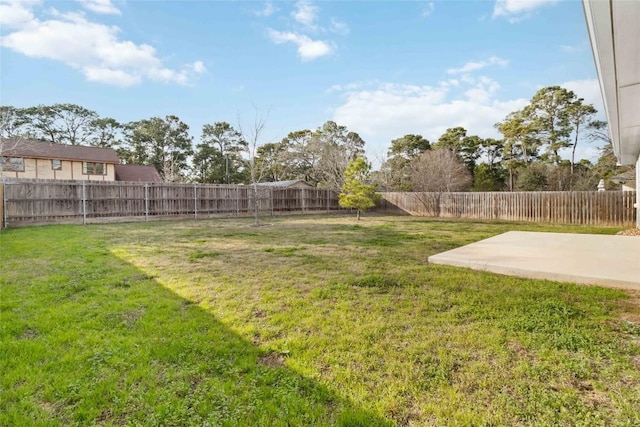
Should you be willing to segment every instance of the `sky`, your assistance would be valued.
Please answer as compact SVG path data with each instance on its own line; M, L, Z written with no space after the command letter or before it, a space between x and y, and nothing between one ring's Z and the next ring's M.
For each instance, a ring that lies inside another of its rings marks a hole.
M21 107L58 103L75 103L122 122L172 114L187 123L197 144L203 124L224 121L250 129L256 116L267 118L259 143L278 142L291 131L317 128L330 119L359 134L366 142L367 157L376 165L383 161L392 140L412 132L434 141L449 127L461 126L482 137L499 137L493 126L511 112L524 107L538 89L554 84L566 87L597 108L601 119L605 117L581 2L577 0L418 1L205 1L80 0L74 1L0 0L0 104ZM597 159L597 146L578 146L578 158Z

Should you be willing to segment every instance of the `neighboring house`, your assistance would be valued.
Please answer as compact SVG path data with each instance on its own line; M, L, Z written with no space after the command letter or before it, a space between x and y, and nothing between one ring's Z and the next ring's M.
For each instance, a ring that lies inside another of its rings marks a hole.
M621 185L621 191L636 191L636 173L633 169L628 171L612 177L609 179L613 182Z
M139 165L119 164L115 166L115 175L117 181L142 182L157 183L161 183L164 181L154 166L144 165Z
M286 189L309 188L315 188L314 186L303 180L297 180L280 181L274 182L265 182L257 184L260 186L274 187L282 189Z
M74 145L53 144L34 140L3 138L0 142L1 153L0 160L1 175L10 178L43 179L84 180L115 181L115 167L119 162L116 151L111 148L104 148Z

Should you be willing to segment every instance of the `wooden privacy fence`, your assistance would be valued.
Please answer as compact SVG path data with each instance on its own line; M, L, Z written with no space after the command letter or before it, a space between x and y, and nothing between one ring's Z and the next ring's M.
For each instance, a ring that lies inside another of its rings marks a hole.
M495 192L473 193L407 193L393 192L381 193L382 197L376 208L377 212L406 214L426 217L467 218L493 220L529 221L570 224L636 226L635 192L606 191L604 192Z
M131 182L66 181L52 180L5 180L3 184L3 220L5 227L53 223L82 223L127 220L145 220L170 217L186 217L245 216L254 214L256 202L261 215L292 213L330 212L340 210L337 191L312 188L285 189L275 187L257 186L257 195L253 186L231 185L172 184L158 184Z

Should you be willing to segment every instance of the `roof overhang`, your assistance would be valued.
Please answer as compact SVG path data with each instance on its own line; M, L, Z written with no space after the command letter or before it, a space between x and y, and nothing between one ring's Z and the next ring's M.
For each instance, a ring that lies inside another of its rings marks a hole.
M621 164L635 164L640 154L640 0L582 0L592 48L615 154Z

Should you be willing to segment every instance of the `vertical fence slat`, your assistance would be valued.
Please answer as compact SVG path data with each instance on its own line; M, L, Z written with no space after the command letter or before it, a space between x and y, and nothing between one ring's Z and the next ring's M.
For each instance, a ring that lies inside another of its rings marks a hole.
M636 211L633 207L636 193L619 191L593 192L504 192L482 193L411 193L389 192L381 193L382 198L376 209L377 212L392 213L403 213L416 216L469 218L489 220L536 221L571 224L620 226L636 226Z

